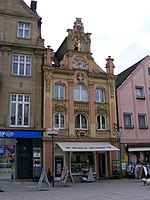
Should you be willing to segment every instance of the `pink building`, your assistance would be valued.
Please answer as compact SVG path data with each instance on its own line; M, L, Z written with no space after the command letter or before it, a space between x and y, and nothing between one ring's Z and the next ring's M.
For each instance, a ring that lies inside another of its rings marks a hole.
M117 78L116 85L117 96L118 106L118 123L120 128L121 144L121 162L127 165L130 163L134 164L141 163L150 163L150 120L149 122L150 116L150 56L146 56L141 60L124 71L119 74Z

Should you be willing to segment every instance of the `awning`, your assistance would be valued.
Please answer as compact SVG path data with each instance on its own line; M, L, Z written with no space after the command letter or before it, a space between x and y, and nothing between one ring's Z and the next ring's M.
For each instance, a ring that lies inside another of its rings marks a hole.
M95 151L93 152L106 151L118 151L119 149L109 143L103 142L57 142L57 144L63 151L68 152L86 152L89 151L87 152Z
M150 147L138 147L136 148L128 148L129 153L130 152L141 151L150 151Z

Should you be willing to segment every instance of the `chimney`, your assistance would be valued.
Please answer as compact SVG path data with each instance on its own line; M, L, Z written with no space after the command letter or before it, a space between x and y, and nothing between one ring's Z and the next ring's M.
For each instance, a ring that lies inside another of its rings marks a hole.
M36 11L37 7L37 1L32 0L30 6L31 10Z

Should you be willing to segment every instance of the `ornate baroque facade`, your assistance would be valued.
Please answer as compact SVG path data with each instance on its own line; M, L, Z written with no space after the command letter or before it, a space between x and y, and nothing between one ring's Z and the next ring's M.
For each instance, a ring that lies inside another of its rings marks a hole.
M106 60L106 72L99 67L93 59L90 47L91 45L90 33L85 33L83 24L81 18L77 18L72 29L67 29L68 35L64 40L57 51L55 53L49 46L45 51L43 71L44 73L44 128L55 127L59 128L59 134L54 138L55 146L55 155L54 159L55 165L55 177L59 177L60 175L58 168L58 164L61 164L61 167L66 166L70 169L73 175L80 175L83 167L91 166L96 175L96 178L112 176L112 160L117 160L117 151L113 151L110 146L107 149L107 145L113 145L112 148L117 146L116 134L114 133L113 124L116 123L116 111L115 88L115 80L113 59L109 56ZM46 131L43 138L44 155L43 164L46 169L52 168L51 161L51 137L47 137ZM90 146L94 143L98 145L103 145L98 147L99 151L97 149L85 152L83 144L88 148L95 148ZM75 151L73 150L67 151L68 145L72 146L69 148L79 149ZM63 148L61 145L67 145Z

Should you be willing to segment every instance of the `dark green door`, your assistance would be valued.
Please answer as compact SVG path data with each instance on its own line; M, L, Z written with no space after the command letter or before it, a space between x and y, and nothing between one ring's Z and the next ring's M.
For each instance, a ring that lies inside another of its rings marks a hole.
M18 171L17 175L18 173L18 178L21 179L31 179L32 177L32 139L19 139L17 145L17 156L18 154L17 159L18 157L17 161Z

